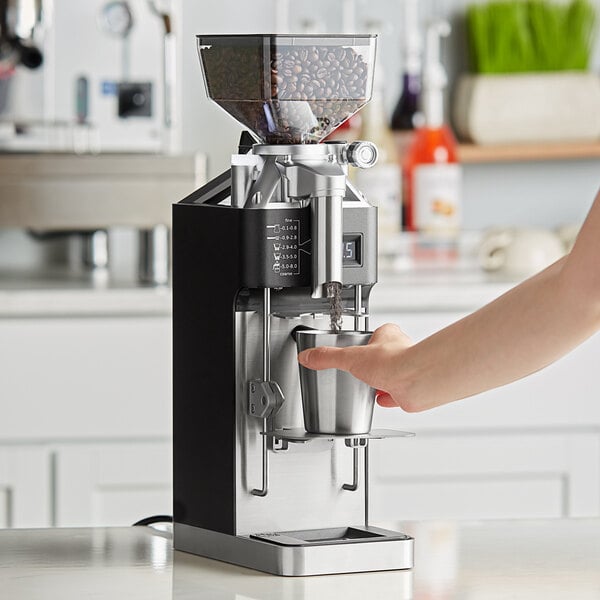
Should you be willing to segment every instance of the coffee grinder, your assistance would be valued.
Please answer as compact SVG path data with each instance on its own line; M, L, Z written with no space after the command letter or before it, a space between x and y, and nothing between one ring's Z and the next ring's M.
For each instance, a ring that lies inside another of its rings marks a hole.
M174 460L174 547L180 550L280 575L295 576L412 568L413 540L407 535L373 526L369 520L369 442L384 438L412 435L404 432L384 430L308 433L304 427L295 331L303 328L368 330L368 296L377 279L377 211L348 180L348 165L366 169L375 163L378 151L371 142L331 143L321 140L370 100L377 36L200 35L196 38L208 96L253 133L243 133L238 153L232 156L230 169L173 206Z

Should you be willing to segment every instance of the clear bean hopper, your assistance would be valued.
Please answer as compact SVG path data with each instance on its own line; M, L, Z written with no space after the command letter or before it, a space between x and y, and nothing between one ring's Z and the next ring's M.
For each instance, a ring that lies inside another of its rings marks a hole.
M327 38L314 36L270 35L249 35L245 36L198 36L197 40L207 92L210 98L267 144L307 144L319 142L362 107L371 98L376 38L372 36L340 36Z

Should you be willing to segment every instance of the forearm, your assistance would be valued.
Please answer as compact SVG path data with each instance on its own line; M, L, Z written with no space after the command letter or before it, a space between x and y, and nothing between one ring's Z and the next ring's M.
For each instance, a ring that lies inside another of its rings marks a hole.
M588 294L584 296L582 274L572 267L567 256L539 274L516 287L485 307L406 350L398 360L399 378L405 388L398 391L398 396L406 399L406 410L422 410L472 395L513 381L543 368L568 352L595 332L600 324L600 303Z

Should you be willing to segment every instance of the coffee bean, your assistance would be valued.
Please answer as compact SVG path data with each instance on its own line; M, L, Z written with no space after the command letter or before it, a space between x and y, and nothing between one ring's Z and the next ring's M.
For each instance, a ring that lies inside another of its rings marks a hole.
M316 71L316 77L319 79L324 79L326 76L328 72L326 68L322 67Z

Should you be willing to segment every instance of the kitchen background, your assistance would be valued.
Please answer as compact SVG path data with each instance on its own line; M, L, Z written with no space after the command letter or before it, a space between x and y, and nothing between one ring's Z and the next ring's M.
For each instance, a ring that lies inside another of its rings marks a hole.
M0 526L12 527L128 524L149 514L170 513L170 303L167 256L170 204L227 168L241 128L206 98L195 46L196 33L302 32L380 32L379 61L383 106L388 120L401 93L405 4L402 0L307 0L295 3L282 0L145 2L111 3L101 0L46 0L34 37L45 58L40 69L0 73L0 408ZM410 415L378 409L376 424L417 431L415 440L390 442L373 450L373 520L461 517L478 518L600 515L600 413L595 368L599 341L594 338L563 361L529 380L426 414ZM580 224L599 186L600 140L594 141L523 145L507 157L471 146L462 146L463 172L461 258L453 264L415 263L407 253L412 234L397 236L390 255L381 258L381 281L372 293L373 325L394 320L417 340L501 294L521 277L514 274L485 274L471 254L489 227L554 229ZM457 79L468 67L465 15L468 0L419 0L419 32L433 19L446 19L453 25L450 37L442 42L442 60L448 73L447 110L452 113ZM594 44L589 70L600 73L600 44ZM600 15L600 0L589 2Z

